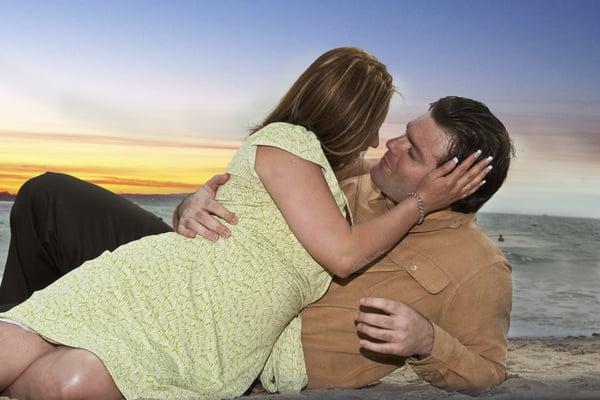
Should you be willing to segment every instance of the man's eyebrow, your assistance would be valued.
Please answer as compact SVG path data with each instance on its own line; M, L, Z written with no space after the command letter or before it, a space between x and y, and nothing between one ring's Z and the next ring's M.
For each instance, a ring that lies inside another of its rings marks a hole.
M409 130L411 123L409 122L406 127L406 134L407 138L411 145L415 150L420 161L424 162L424 155L421 149L416 144L409 132Z

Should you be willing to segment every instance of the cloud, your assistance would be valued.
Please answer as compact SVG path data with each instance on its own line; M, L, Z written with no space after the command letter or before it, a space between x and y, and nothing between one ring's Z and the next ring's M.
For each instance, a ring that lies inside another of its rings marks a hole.
M7 139L23 141L28 140L38 141L61 142L106 145L143 146L158 147L210 149L237 150L242 141L221 141L193 140L189 137L184 137L185 141L170 140L164 140L156 138L148 138L101 135L73 134L51 133L41 133L22 131L14 131L0 130L0 137Z
M48 171L59 171L65 173L96 174L104 174L113 173L117 171L120 173L132 173L138 170L134 168L120 167L80 166L65 165L57 164L30 164L0 163L0 171L9 171L13 173L24 173L28 175L21 175L29 177L33 174L42 173Z

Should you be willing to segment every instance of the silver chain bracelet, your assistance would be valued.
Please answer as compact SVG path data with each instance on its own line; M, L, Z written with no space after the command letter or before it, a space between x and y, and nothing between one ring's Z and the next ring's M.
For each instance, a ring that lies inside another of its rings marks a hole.
M421 198L418 194L414 192L410 192L409 195L410 196L414 197L418 204L419 218L417 222L418 225L421 225L423 223L425 216L424 204L422 199Z

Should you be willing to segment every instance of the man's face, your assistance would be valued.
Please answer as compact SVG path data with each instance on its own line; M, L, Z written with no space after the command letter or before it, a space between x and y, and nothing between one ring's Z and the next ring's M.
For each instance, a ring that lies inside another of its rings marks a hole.
M409 122L405 134L389 140L386 144L388 150L382 158L370 171L372 180L382 191L388 197L397 203L407 197L409 193L415 190L423 177L437 167L438 159L446 155L449 147L448 136L436 125L429 112Z

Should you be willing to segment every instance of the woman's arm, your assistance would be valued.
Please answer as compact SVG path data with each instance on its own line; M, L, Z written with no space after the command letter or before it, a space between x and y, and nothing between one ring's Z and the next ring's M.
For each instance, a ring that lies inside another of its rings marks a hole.
M333 274L345 278L390 248L406 234L419 218L418 205L414 198L409 198L401 202L390 211L383 215L362 224L350 226L340 211L328 186L320 166L281 149L268 146L258 146L256 151L255 170L298 240L317 262ZM452 186L461 186L459 190L449 186L448 182L441 183L440 178L451 170L455 164L447 164L445 169L433 171L441 175L435 177L427 187L427 212L434 211L440 203L444 207L463 197L463 189L466 184L463 180ZM472 163L465 166L466 161L454 171L461 177L470 177L469 183L476 177L480 177L483 170L465 172ZM446 193L441 197L437 192Z

